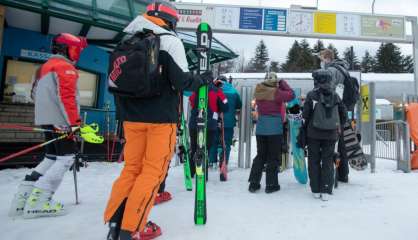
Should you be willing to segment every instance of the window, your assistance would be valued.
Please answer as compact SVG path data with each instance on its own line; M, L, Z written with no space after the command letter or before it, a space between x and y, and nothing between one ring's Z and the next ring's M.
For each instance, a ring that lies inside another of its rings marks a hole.
M5 78L5 86L3 96L3 101L10 103L33 103L30 94L31 94L32 82L38 68L42 64L29 62L13 60L8 60ZM78 84L80 99L81 106L94 107L96 104L98 83L99 79L97 75L86 71L80 70L79 73L79 79Z

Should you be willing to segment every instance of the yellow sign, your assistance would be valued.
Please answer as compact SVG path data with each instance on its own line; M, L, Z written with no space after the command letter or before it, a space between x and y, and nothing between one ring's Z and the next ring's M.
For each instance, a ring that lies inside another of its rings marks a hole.
M336 34L337 17L335 13L328 13L316 12L314 15L314 33L331 34Z
M369 89L369 85L362 85L361 88L361 121L364 122L369 122L370 120L370 106Z

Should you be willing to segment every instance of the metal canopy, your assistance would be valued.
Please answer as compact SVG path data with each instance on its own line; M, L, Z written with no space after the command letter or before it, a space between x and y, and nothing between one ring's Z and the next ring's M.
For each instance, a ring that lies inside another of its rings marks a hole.
M139 14L145 11L146 5L152 0L0 0L0 5L6 6L6 26L15 27L40 32L44 34L56 34L63 31L87 37L90 43L111 49L124 37L123 28L135 17ZM239 56L230 49L214 38L211 62L216 63L235 58ZM196 37L194 33L179 33L180 38L183 40L190 68L193 69L197 67L197 58L193 51L196 45Z

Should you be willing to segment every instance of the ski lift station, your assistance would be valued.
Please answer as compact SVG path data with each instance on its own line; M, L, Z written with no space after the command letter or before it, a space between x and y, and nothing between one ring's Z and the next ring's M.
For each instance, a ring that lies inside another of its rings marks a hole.
M114 132L115 126L115 118L113 97L107 90L107 72L109 51L124 37L123 28L137 15L143 13L150 0L67 0L0 0L0 42L1 46L0 67L0 123L9 123L33 125L33 105L29 97L32 79L37 67L50 57L50 43L53 35L62 32L66 32L87 37L89 46L83 53L77 66L80 70L80 95L82 106L82 114L86 122L98 122L102 133ZM250 35L261 35L292 38L308 38L412 44L414 60L418 55L418 30L417 17L409 16L346 12L321 11L317 9L298 6L287 8L262 7L178 2L177 6L180 18L177 28L185 48L190 69L196 68L198 60L194 52L196 41L194 31L200 22L205 21L211 25L215 35L219 33ZM376 98L386 99L393 103L398 103L404 100L403 95L417 95L418 83L417 61L415 61L415 74L366 74L354 73L362 83L375 82ZM42 141L42 134L5 130L0 130L0 156ZM302 89L302 93L306 93L312 86L310 74L304 73L280 73L280 77L288 79L293 87ZM236 58L237 54L220 41L214 40L211 63L220 62ZM243 86L254 84L265 76L263 74L245 75L234 73L229 75ZM86 156L92 155L96 159L103 157L104 149L99 147L86 146ZM37 152L17 160L25 163L39 160L40 156Z

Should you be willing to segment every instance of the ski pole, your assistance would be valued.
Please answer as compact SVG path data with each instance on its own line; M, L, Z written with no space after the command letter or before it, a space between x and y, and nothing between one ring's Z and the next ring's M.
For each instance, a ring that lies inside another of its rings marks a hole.
M119 122L120 121L116 120L115 125L114 134L113 139L112 146L110 154L110 160L113 160L113 156L114 152L117 139L118 136Z
M36 145L24 150L17 152L5 157L1 158L0 159L0 163L11 159L16 157L21 156L32 151L40 148L50 144L56 141L61 140L68 137L69 135L67 134L65 134L61 136L43 143Z
M26 131L41 132L49 132L54 133L65 134L66 132L64 131L48 129L39 128L35 127L25 126L13 124L0 124L0 129L13 129Z

